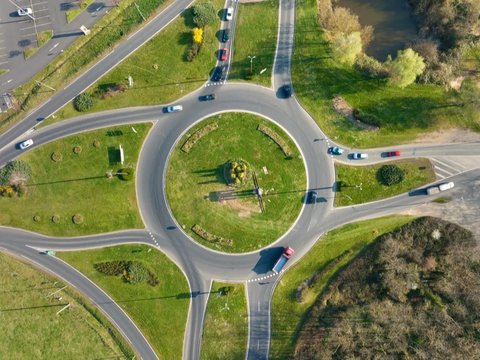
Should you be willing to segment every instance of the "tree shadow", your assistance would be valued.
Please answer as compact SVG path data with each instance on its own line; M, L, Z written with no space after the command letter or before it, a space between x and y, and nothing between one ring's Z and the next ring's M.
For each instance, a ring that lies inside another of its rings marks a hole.
M217 183L226 184L225 179L223 175L224 164L222 164L215 168L209 169L196 170L191 173L196 174L197 174L196 177L203 178L211 178L208 180L197 182L198 185Z

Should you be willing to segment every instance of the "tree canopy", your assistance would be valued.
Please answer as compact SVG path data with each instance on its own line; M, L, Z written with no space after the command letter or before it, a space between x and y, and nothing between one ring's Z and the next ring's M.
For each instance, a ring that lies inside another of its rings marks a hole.
M333 37L332 45L332 50L335 58L342 63L350 65L354 64L358 55L362 52L362 41L360 32L354 32L349 34L341 33L338 34Z
M425 68L425 64L423 58L410 48L398 51L396 59L394 60L389 59L386 64L389 74L389 83L396 86L403 88L413 83L418 75L422 74Z
M216 12L213 4L209 2L200 3L193 6L193 20L197 27L202 28L209 24L214 22L216 17Z

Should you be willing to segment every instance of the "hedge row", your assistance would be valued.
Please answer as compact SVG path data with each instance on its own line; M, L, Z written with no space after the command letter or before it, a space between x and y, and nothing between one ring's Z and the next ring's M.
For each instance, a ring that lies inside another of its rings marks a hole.
M98 271L106 275L115 276L122 275L122 279L126 282L134 284L138 283L145 282L152 286L156 286L159 282L157 277L146 267L140 262L120 260L121 261L114 261L99 263L94 264L94 268Z
M184 144L181 149L185 152L188 153L195 143L199 140L204 136L218 128L218 124L216 123L211 123L199 129L195 132L188 138Z
M293 154L292 153L289 147L282 137L280 136L274 131L265 125L259 124L257 128L259 131L266 135L276 143L280 148L285 155L285 156L289 157Z
M211 234L200 226L196 224L192 227L192 231L199 236L204 239L210 242L215 243L222 245L230 246L233 244L233 240L227 239L224 238L216 235Z

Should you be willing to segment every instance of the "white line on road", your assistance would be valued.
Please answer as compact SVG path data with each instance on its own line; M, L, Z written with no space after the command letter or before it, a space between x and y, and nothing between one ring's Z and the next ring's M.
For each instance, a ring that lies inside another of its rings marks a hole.
M49 52L53 51L59 44L60 43L56 43L56 45L55 43L51 49L49 49Z
M442 164L442 165L454 170L455 171L459 172L460 170L454 167L453 166L441 161L437 159L434 159L434 162L436 162L440 164Z

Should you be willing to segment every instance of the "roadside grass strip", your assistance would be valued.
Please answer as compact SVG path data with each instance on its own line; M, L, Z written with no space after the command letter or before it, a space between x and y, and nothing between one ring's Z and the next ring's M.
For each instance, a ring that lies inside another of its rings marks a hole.
M412 216L393 216L353 223L331 231L321 237L304 258L286 272L277 286L273 297L271 314L272 318L271 345L269 357L273 359L279 359L292 358L298 332L309 313L309 310L330 280L336 273L377 237L393 230L413 220ZM309 285L305 288L305 282L310 281ZM310 280L315 277L314 281Z
M0 281L2 292L0 299L0 314L2 325L2 335L0 339L0 357L6 359L74 359L85 358L85 353L91 358L131 358L135 355L133 351L117 330L91 302L62 281L4 253L0 253Z
M220 17L204 28L203 41L200 51L192 62L187 61L186 54L193 42L192 31L194 27L192 9L188 8L161 32L132 54L128 58L90 87L87 91L93 94L95 98L95 104L88 112L93 112L142 105L152 105L170 102L202 86L208 79L215 65L218 40L215 35L220 27ZM71 103L58 112L59 118L66 118L79 115ZM218 11L222 10L224 2L219 0L211 1ZM133 86L129 87L129 75L133 82Z
M161 359L182 359L184 334L191 295L186 279L180 269L162 253L145 245L124 245L92 250L58 253L57 256L63 259L81 272L106 292L130 316ZM126 262L142 264L141 267L130 268L120 275L107 275L95 269L95 264L110 263L122 263ZM137 271L143 267L158 279L158 284L153 286L146 281L134 281L142 279L142 271Z
M134 124L135 133L130 125L98 130L67 137L41 146L23 155L18 159L31 165L32 175L26 184L26 195L19 197L0 197L0 224L29 230L55 236L69 236L93 234L123 229L144 228L137 206L135 186L135 179L128 181L122 180L126 173L124 169L135 169L139 152L151 124ZM124 150L124 164L120 164L120 144Z
M228 75L229 80L245 80L269 87L271 84L271 78L277 41L278 21L278 0L267 0L267 1L247 3L239 3L235 33L230 35L234 37L234 48L231 67ZM252 74L250 77L250 70L252 70Z
M423 185L433 182L436 178L432 163L428 159L422 158L399 160L372 165L362 166L352 166L336 163L335 167L336 181L335 206L346 206L355 204L359 204L382 199L401 194ZM396 165L404 171L405 177L402 182L390 186L384 185L377 180L377 172L383 165Z
M354 147L377 147L410 142L420 135L438 130L445 130L452 127L478 129L475 116L471 116L455 97L455 92L447 92L441 86L420 84L413 84L404 89L388 85L386 81L368 78L352 67L341 65L332 56L329 45L318 24L316 0L303 0L296 10L295 46L293 52L292 77L296 96L303 106L328 136L338 142ZM378 122L379 131L362 130L334 110L332 103L334 96L342 96L350 106L359 111L365 116Z
M229 252L240 252L251 251L261 248L274 241L288 230L297 217L303 204L306 182L306 177L303 161L293 141L279 127L259 116L243 113L225 113L207 119L190 128L178 142L169 159L166 177L166 194L173 215L184 230L201 244L214 249ZM218 125L217 129L208 133L198 140L188 153L181 150L184 143L196 132L214 123ZM285 142L291 152L291 157L287 158L274 140L257 130L258 125L267 126ZM262 212L253 173L262 192L262 200L266 211Z
M76 8L69 10L65 12L67 23L71 22L79 15L84 11L92 4L94 0L86 0L79 2L78 6L72 5Z
M237 360L245 359L248 331L248 319L245 289L243 284L237 284L217 282L213 282L205 316L201 350L201 359L208 360L239 359Z

